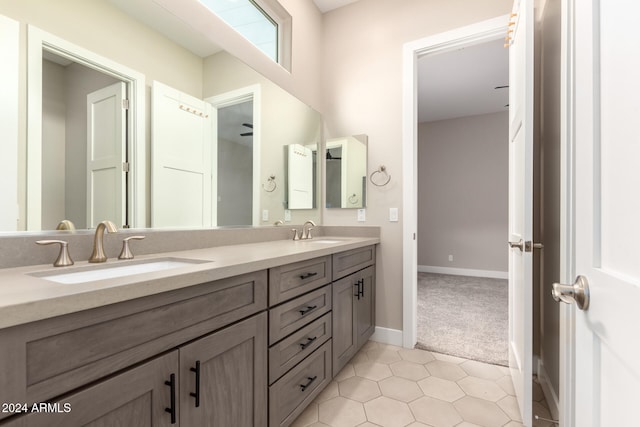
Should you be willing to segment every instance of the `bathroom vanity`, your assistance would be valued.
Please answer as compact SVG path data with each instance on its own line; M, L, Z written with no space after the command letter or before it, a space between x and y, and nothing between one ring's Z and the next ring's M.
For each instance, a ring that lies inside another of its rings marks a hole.
M131 419L141 426L289 426L372 334L375 326L375 247L379 238L352 238L338 237L296 242L276 241L217 247L145 256L133 262L144 264L161 258L194 261L169 269L80 283L57 283L57 270L82 271L86 265L62 269L33 266L0 270L0 293L5 301L0 308L0 405L0 426L131 425Z

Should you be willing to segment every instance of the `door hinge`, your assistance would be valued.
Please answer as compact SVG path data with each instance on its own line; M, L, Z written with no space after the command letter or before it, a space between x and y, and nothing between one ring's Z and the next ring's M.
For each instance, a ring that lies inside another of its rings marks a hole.
M126 110L130 109L129 108L129 100L127 99L123 99L122 102L122 108Z
M123 172L128 173L130 170L129 163L127 162L123 162L122 166L123 170Z

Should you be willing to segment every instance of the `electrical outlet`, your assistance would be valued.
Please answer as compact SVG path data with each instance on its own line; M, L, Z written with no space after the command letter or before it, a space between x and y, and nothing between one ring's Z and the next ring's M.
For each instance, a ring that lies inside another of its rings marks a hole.
M448 257L448 261L451 262L453 262L453 255L450 254Z
M262 221L268 221L269 219L269 211L265 209L265 210L262 211Z
M285 209L284 214L284 221L286 222L290 222L291 220L291 211L289 209Z
M358 209L357 212L357 221L360 222L365 222L366 220L366 210L364 209Z

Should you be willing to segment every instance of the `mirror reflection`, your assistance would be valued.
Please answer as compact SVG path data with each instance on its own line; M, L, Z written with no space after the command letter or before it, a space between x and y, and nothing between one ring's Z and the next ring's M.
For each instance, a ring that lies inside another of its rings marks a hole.
M185 48L120 10L116 2L71 0L62 5L42 0L0 3L0 13L27 26L20 48L28 66L21 68L19 85L26 86L18 107L25 128L18 142L18 201L8 200L0 193L3 206L18 205L17 226L4 226L0 231L53 230L63 220L71 220L78 229L90 228L103 219L111 219L121 227L196 227L254 225L270 225L280 220L301 223L308 219L320 222L320 213L315 202L319 189L318 147L321 141L322 121L318 113L228 53L211 46L209 50ZM288 164L282 150L291 145L315 146L310 185L304 186L313 202L292 206L287 192ZM25 41L32 30L44 30L40 46ZM40 66L31 67L36 47ZM34 93L42 93L38 102L30 102ZM160 93L152 88L164 86ZM70 19L78 26L68 26ZM32 74L37 67L41 74Z
M326 164L326 208L366 208L367 182L367 135L357 135L326 140L325 158Z

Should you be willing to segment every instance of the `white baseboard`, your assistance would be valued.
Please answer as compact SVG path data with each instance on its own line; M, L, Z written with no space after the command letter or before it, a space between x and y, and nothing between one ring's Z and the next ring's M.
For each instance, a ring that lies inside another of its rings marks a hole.
M376 326L374 333L369 340L386 344L402 347L403 345L403 334L402 330L390 329Z
M477 277L504 279L508 279L508 271L479 270L475 269L457 268L434 266L418 266L418 272L423 272L443 274Z
M537 373L540 384L548 404L551 416L555 420L559 420L559 409L560 405L559 398L555 393L551 384L550 379L542 361L538 358L537 369Z

